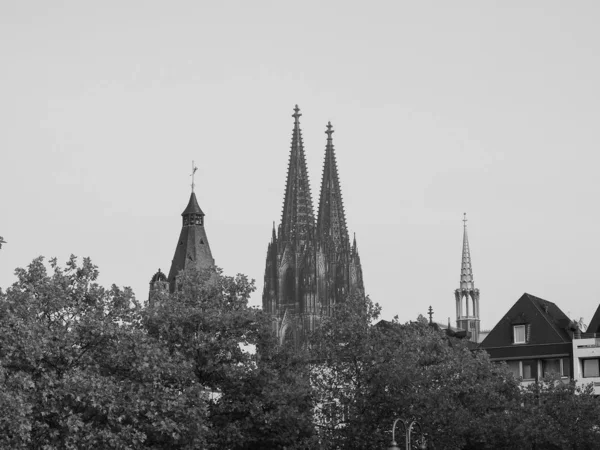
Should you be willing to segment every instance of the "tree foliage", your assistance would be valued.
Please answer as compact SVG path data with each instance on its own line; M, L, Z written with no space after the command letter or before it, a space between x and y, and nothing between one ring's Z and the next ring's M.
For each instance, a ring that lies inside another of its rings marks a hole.
M63 268L54 260L35 259L26 269L16 269L17 281L5 292L0 291L0 448L21 449L149 448L196 449L343 449L386 448L391 440L391 425L395 418L417 418L433 449L589 449L598 448L600 407L591 390L551 379L522 389L503 364L493 364L484 352L473 352L464 342L446 335L423 319L408 323L377 321L381 309L367 298L358 297L342 302L312 335L307 349L279 346L274 338L272 318L247 303L255 285L244 276L228 277L218 269L181 272L176 293L156 291L149 307L138 303L130 289L113 286L106 289L97 284L98 270L89 259L70 258Z
M491 362L485 352L470 350L465 341L452 338L423 320L404 324L381 321L377 323L379 308L368 299L355 298L336 306L335 314L324 322L320 330L313 336L312 346L317 356L311 370L320 437L324 448L385 448L391 440L391 425L395 418L416 418L432 447L448 449L596 448L590 443L598 440L599 403L590 393L559 382L541 384L523 390L504 365Z
M186 271L180 275L177 293L158 292L151 307L146 308L138 303L129 289L103 288L97 284L98 271L88 258L80 264L72 256L63 269L52 259L49 272L42 258L35 259L26 269L17 269L17 282L0 296L0 448L70 449L95 448L292 448L289 442L308 442L313 434L310 387L302 372L302 357L271 344L271 320L246 303L255 286L243 276L227 277L216 268L202 272ZM266 349L260 354L245 350L256 346Z

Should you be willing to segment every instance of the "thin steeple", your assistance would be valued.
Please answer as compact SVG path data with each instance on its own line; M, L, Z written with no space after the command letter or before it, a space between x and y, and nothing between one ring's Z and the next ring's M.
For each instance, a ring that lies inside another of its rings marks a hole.
M309 181L300 126L299 119L301 115L297 104L294 109L294 126L289 161L281 225L281 234L280 239L285 242L307 241L311 237L314 226L314 215Z
M329 121L326 132L327 140L321 187L317 225L317 232L321 239L331 245L337 250L344 248L348 245L349 241L341 192L334 147L332 140L332 135L334 131Z
M461 272L460 281L460 290L470 290L474 288L473 274L472 269L471 259L469 246L467 230L467 224L466 213L464 213L463 223L464 223L463 245L462 254Z

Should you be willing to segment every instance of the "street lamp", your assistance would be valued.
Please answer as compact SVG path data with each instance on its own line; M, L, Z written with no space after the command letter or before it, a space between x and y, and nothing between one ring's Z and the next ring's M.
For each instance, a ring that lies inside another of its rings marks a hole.
M416 448L423 450L427 450L427 445L425 437L423 434L421 426L416 420L405 420L400 418L395 420L393 424L392 435L392 441L391 445L388 450L400 450L400 448L395 440L395 429L398 422L402 423L404 429L405 439L405 450L411 450L411 433L414 427L418 427L418 432L420 436L415 443L418 447Z

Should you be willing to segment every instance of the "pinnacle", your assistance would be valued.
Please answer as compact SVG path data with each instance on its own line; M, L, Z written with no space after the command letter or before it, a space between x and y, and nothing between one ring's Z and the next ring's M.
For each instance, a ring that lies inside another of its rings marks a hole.
M462 258L461 265L460 288L462 290L469 290L474 288L474 284L469 244L468 240L466 212L463 217L464 227L463 241Z

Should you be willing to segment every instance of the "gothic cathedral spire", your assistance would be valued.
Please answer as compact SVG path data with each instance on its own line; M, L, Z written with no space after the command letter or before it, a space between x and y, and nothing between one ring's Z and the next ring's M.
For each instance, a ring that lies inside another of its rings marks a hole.
M263 296L263 309L273 317L274 328L280 342L292 339L297 346L303 344L309 331L313 330L323 315L329 315L335 303L343 301L354 292L363 293L362 274L356 243L350 246L332 137L333 131L330 122L327 127L327 141L317 223L315 224L310 188L299 121L300 114L297 105L294 110L294 125L281 223L276 231L274 226L267 252Z
M474 283L471 259L467 230L467 223L466 214L465 212L463 220L464 225L461 269L460 282L460 288L455 290L456 311L457 319L456 318L457 327L465 330L471 333L471 340L477 343L480 330L479 305L479 290L474 287Z
M291 146L282 216L280 239L294 246L301 245L311 238L314 230L314 217L311 193L299 120L301 115L296 104L294 111L294 126Z
M349 239L338 173L336 158L332 138L333 131L331 122L329 122L326 129L327 140L323 170L318 214L317 223L317 233L318 237L326 246L328 250L339 251L346 248L349 244Z

